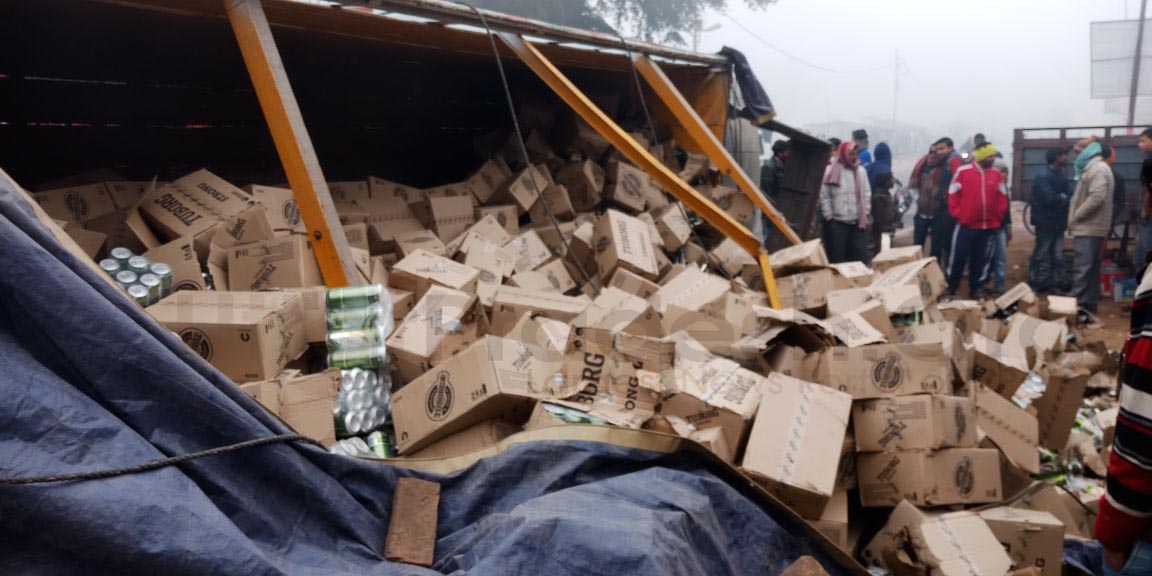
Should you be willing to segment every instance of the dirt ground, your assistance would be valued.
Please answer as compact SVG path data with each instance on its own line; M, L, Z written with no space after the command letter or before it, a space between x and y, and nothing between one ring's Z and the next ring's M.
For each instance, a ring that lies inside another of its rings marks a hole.
M1021 221L1023 203L1014 202L1012 207L1014 226L1014 233L1012 241L1008 243L1006 286L1010 288L1020 282L1028 282L1028 267L1034 244L1034 236L1028 233ZM1103 295L1098 315L1105 327L1098 330L1082 330L1082 336L1088 341L1103 341L1110 350L1117 351L1122 349L1129 327L1130 318L1122 313L1120 308L1109 295ZM898 231L893 242L894 246L912 245L912 219L908 216L904 228ZM1071 249L1071 240L1067 239L1065 249Z

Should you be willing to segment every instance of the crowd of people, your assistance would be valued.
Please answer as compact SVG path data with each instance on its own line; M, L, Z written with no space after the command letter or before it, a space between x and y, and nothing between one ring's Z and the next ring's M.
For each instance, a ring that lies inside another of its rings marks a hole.
M1012 238L1008 164L995 145L979 133L971 139L969 152L962 155L951 138L940 138L916 164L905 183L907 192L916 198L912 241L939 261L947 276L947 297L958 297L967 278L966 298L979 299L1001 294L1006 290L1007 248ZM1035 247L1028 263L1028 281L1035 292L1074 295L1086 323L1098 310L1101 297L1100 278L1104 245L1125 202L1124 179L1112 168L1117 150L1094 136L1078 142L1070 148L1052 148L1046 152L1046 168L1034 176L1030 200L1030 222L1035 232ZM896 181L891 148L883 142L872 148L866 130L856 130L849 141L830 139L832 152L820 186L817 216L825 249L831 262L868 261L885 245L884 236L894 234L899 215L895 208ZM1140 135L1140 148L1149 156L1142 171L1142 200L1131 273L1142 270L1152 245L1152 225L1145 225L1152 213L1152 197L1147 193L1152 176L1152 128ZM773 156L762 168L762 188L773 199L779 198L784 172L792 151L789 141L776 141L772 147ZM1071 286L1064 283L1063 247L1069 235L1074 253Z

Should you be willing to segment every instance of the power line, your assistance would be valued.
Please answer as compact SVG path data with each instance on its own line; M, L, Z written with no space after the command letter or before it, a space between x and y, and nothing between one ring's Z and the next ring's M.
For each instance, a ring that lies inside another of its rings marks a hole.
M857 74L870 74L890 68L893 64L891 62L869 69L856 70L834 69L809 62L785 51L769 42L742 24L726 12L721 13L731 21L731 22L761 43L784 56L798 63L811 68L834 74L852 75Z

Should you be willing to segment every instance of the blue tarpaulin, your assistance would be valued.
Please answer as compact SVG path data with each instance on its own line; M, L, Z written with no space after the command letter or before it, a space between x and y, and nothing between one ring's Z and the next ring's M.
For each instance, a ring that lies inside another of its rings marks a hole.
M711 458L690 452L663 453L588 441L524 442L449 475L422 472L386 463L331 455L317 446L296 442L257 447L152 471L98 480L0 487L0 574L552 574L776 574L802 554L815 555L832 574L849 573L818 547L797 520L762 498ZM0 396L0 477L9 478L111 469L292 432L59 244L33 213L22 194L0 180ZM401 476L416 476L442 483L435 563L431 570L383 560L394 484Z

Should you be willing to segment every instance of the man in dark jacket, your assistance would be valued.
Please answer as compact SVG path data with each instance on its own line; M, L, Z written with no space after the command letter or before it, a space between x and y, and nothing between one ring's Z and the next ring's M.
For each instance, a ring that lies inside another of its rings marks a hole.
M1030 196L1031 222L1036 231L1035 247L1031 258L1029 272L1029 283L1038 292L1056 292L1060 285L1062 259L1061 255L1068 219L1069 202L1071 195L1070 182L1063 173L1068 161L1067 149L1057 147L1048 150L1046 158L1048 166L1036 175Z
M1152 128L1143 130L1138 141L1139 148L1145 155L1140 174L1140 191L1135 200L1137 204L1134 211L1139 216L1138 221L1139 230L1137 234L1137 240L1133 257L1133 271L1137 276L1145 265L1148 253L1152 250L1152 192L1152 139Z
M934 142L929 154L918 162L908 182L908 187L918 191L917 212L914 221L914 243L923 247L931 238L930 256L935 257L944 269L948 269L948 258L955 221L951 218L948 208L948 188L955 173L963 163L961 157L955 152L953 140L946 137Z
M773 157L762 166L761 177L761 189L775 202L779 197L784 176L785 166L790 156L790 142L785 140L778 140L772 144Z

